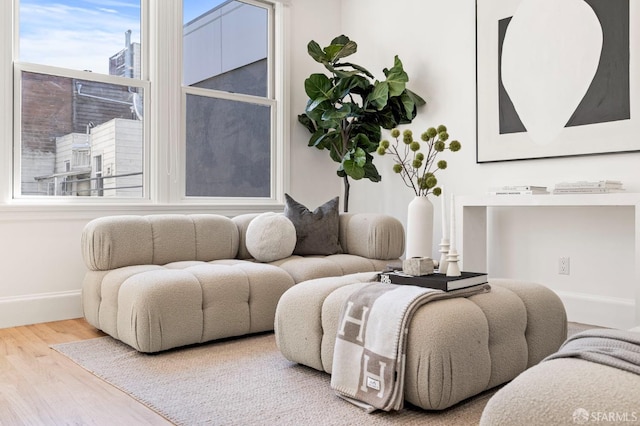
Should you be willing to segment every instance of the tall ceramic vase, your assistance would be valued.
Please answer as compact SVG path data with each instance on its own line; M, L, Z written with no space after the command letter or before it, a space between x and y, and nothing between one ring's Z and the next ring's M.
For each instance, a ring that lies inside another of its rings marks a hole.
M406 251L405 255L407 259L413 257L428 257L432 258L433 227L434 217L433 210L434 208L432 203L427 196L417 196L408 204L408 213L406 239Z

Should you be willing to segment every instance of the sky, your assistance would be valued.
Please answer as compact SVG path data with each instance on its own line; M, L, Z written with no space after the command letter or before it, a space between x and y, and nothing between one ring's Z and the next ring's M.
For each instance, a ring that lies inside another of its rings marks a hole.
M140 0L20 0L20 61L50 65L81 70L88 70L108 74L108 58L117 53L125 47L125 31L132 30L132 42L140 42ZM227 0L184 0L184 21L189 21Z

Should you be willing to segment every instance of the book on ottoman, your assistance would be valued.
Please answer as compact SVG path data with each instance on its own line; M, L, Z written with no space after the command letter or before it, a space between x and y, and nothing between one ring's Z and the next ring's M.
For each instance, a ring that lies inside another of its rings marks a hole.
M465 272L461 272L461 276L446 276L446 274L437 273L420 276L414 276L406 274L400 271L386 272L380 274L382 282L387 282L400 285L413 285L417 286L437 289L445 291L450 291L487 283L488 281L488 275L485 273Z

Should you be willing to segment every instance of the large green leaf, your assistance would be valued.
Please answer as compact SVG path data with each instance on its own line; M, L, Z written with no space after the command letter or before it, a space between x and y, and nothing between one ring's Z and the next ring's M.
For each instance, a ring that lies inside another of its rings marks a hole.
M404 114L408 119L412 120L415 116L416 105L412 97L408 95L405 90L400 96L400 101L404 108Z
M408 89L405 89L406 94L411 97L415 104L417 108L418 107L426 104L426 101L421 97L414 92Z
M353 54L357 51L357 45L354 41L349 41L344 44L334 44L327 46L324 50L328 57L330 62L334 63L340 59L349 56Z
M358 167L364 167L365 164L367 159L365 151L362 148L358 147L353 154L352 157Z
M389 85L385 82L380 82L376 81L374 85L374 89L369 95L366 100L369 104L373 105L376 109L380 110L386 106L389 96Z
M344 45L350 41L350 38L347 36L343 34L341 35L336 37L332 40L330 44L333 45Z
M355 75L346 78L340 79L337 83L333 90L337 94L337 98L341 99L350 92L354 88L366 89L371 83L365 78L359 75Z
M333 104L328 101L321 102L315 109L308 111L307 110L307 114L310 119L314 121L317 127L330 128L332 123L326 123L322 122L322 117L324 113L328 110L335 108ZM308 104L314 101L310 100ZM329 126L326 125L329 124Z
M330 99L330 92L333 86L330 79L326 75L317 73L312 75L305 80L305 91L308 97L313 100L321 99L326 100Z
M347 103L336 109L327 109L322 116L322 120L332 120L336 121L344 119L350 116L351 112L351 104Z
M328 130L322 140L321 144L319 144L317 148L326 149L330 151L334 150L336 146L340 147L341 136L340 132L335 130Z
M356 161L353 159L343 160L342 166L345 173L349 176L356 180L359 180L365 177L365 171L363 167L357 165Z
M318 43L312 40L308 43L307 48L308 53L316 62L323 63L327 63L328 59L325 53L319 45Z
M379 182L383 179L382 178L373 162L372 157L370 158L368 157L366 162L363 168L365 173L365 178L366 178L373 182Z
M325 64L326 69L332 73L337 77L340 79L347 78L361 74L357 71L345 71L338 69L328 62L327 64Z
M317 130L313 120L311 120L307 114L301 114L299 115L298 116L298 121L302 124L308 129L310 133L313 133Z
M334 67L337 68L346 67L350 67L364 74L373 80L374 76L368 70L363 67L356 64L345 62L343 62L341 63L334 64Z
M325 129L317 129L312 135L309 140L308 145L309 147L314 146L320 149L324 149L323 140L327 137L328 133Z
M369 146L365 149L368 153L376 150L381 139L381 132L380 125L376 122L370 122L365 120L370 117L366 117L356 123L352 123L352 134L361 134L366 135L369 142ZM364 147L364 144L359 145Z
M402 63L397 54L394 59L394 66L390 69L384 69L383 71L386 77L387 77L386 81L389 86L389 97L398 96L406 89L406 84L409 80L407 73L404 71Z
M377 124L383 128L388 130L397 127L398 123L396 118L390 105L387 105L386 107L378 112L375 117Z

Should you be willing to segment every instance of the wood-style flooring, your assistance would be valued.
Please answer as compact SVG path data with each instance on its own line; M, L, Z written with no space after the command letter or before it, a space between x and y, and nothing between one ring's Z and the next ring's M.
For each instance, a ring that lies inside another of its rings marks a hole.
M49 347L54 344L94 338L105 335L81 319L74 319L12 328L0 329L0 426L27 425L172 425L167 420L121 391L101 380Z

